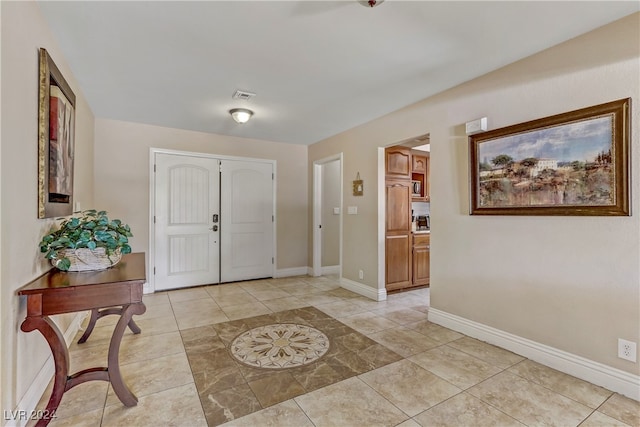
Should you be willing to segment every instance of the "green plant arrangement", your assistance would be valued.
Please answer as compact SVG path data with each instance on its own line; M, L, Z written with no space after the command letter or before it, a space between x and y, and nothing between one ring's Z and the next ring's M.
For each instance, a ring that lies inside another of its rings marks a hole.
M110 267L119 262L122 254L132 253L128 238L133 236L129 226L118 219L109 220L106 211L97 211L92 209L74 213L72 217L64 219L60 224L58 228L45 235L40 242L40 250L44 255L57 268L64 271L75 271L98 270Z

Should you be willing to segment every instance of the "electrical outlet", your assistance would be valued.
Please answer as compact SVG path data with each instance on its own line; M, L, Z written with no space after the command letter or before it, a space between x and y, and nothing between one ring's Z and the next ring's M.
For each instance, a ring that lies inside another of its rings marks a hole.
M359 278L361 281L364 277L364 273L363 270L359 270Z
M637 358L637 343L633 342L622 339L618 339L618 357L632 362L636 362Z

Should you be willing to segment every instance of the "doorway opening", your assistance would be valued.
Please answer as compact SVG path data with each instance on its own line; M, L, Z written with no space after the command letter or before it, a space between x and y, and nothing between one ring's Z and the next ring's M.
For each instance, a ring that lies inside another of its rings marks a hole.
M313 276L336 274L340 279L342 276L342 255L343 181L343 153L319 160L313 162L313 231Z
M430 256L430 135L424 135L378 148L378 243L378 293L385 296L391 291L401 291L429 285Z

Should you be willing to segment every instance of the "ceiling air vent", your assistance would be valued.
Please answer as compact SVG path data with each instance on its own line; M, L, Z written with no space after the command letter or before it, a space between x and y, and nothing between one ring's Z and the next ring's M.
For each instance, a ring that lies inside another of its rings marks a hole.
M231 98L235 99L248 100L255 96L257 94L249 92L240 90L236 90Z

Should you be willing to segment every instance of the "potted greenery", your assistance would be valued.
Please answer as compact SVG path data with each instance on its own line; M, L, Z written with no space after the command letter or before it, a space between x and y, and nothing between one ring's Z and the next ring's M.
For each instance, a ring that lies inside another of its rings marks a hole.
M72 217L63 220L57 229L44 236L40 243L40 249L44 256L51 261L52 265L63 271L76 271L99 270L113 266L120 261L122 255L132 252L127 238L132 237L129 225L123 223L118 219L109 220L106 211L97 211L92 209L75 213Z

